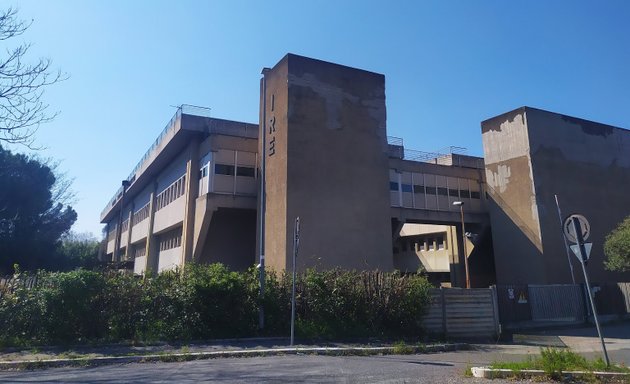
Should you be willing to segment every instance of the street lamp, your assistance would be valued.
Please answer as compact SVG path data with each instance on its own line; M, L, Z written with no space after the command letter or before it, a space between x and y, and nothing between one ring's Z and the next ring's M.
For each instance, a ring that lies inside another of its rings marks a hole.
M468 263L468 259L466 243L466 235L464 217L464 212L463 210L464 202L460 201L454 201L452 204L455 206L459 206L461 215L462 234L463 248L465 268L466 288L470 288L469 268Z

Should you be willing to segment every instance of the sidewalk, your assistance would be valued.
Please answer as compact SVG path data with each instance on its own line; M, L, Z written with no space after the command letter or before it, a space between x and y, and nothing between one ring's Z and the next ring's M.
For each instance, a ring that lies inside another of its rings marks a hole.
M136 362L171 361L182 361L226 357L244 357L295 354L342 355L358 355L362 356L384 354L435 353L468 349L470 345L463 343L438 343L425 345L417 344L398 345L390 343L334 343L300 344L291 347L287 338L259 338L251 339L215 340L208 343L174 345L165 343L145 346L122 345L77 346L67 348L59 347L49 347L22 349L13 348L0 351L0 369L18 369L73 365L118 364Z
M417 344L396 345L392 343L367 342L363 343L319 343L315 344L301 343L291 347L287 338L270 338L215 340L206 343L184 344L158 344L141 346L116 344L111 345L60 347L37 347L25 349L9 348L0 351L0 369L12 369L69 365L88 365L159 361L179 361L226 357L243 357L291 354L348 355L359 355L429 353L469 350L460 354L472 363L478 360L483 362L524 360L528 355L538 355L542 347L567 347L589 358L602 357L601 346L595 327L588 327L542 331L521 332L513 335L513 342L496 344L477 344L455 343L421 345ZM602 328L609 356L612 361L630 365L630 321L611 325L606 325Z

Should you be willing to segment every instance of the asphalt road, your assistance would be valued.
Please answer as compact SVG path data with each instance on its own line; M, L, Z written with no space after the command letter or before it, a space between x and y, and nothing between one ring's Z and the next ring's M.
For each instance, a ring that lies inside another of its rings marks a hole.
M212 382L241 383L471 383L488 383L485 379L466 378L463 374L467 366L483 359L484 353L460 351L447 353L420 355L397 355L364 357L352 356L334 356L292 355L267 357L218 359L184 362L132 364L77 368L52 368L44 370L0 372L0 383L106 383L113 382L136 383L189 383ZM508 383L515 383L510 380L493 380L491 384Z

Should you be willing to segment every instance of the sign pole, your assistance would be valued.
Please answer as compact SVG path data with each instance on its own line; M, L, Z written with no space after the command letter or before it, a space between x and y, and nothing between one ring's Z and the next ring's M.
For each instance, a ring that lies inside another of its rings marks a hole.
M295 309L296 305L295 300L295 291L296 269L296 260L298 252L299 247L299 243L300 221L298 216L295 221L294 230L293 251L292 274L292 287L291 310L291 327L290 342L290 346L294 346L295 315Z
M578 217L572 217L572 222L579 249L579 258L581 262L588 294L594 318L597 331L601 342L602 348L607 366L610 366L610 363L605 344L601 331L595 306L585 265L585 261L587 260L587 255L586 250L584 246L584 239L583 239L581 226Z
M567 259L569 264L573 284L575 285L575 280L574 271L571 259L570 251L568 242L566 237L563 232L563 238L567 255ZM561 211L559 204L558 197L557 195L554 195L558 213L559 221L560 221L561 231L562 232L563 227L563 223Z

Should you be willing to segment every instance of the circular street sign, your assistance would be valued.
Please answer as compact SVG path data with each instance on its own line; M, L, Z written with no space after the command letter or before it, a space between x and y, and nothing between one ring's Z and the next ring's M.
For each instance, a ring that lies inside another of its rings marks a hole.
M577 238L574 230L573 221L574 217L578 219L581 232L583 240L585 240L589 237L590 233L590 225L587 219L583 215L577 214L573 214L566 218L563 224L563 230L566 237L570 242L577 243Z

